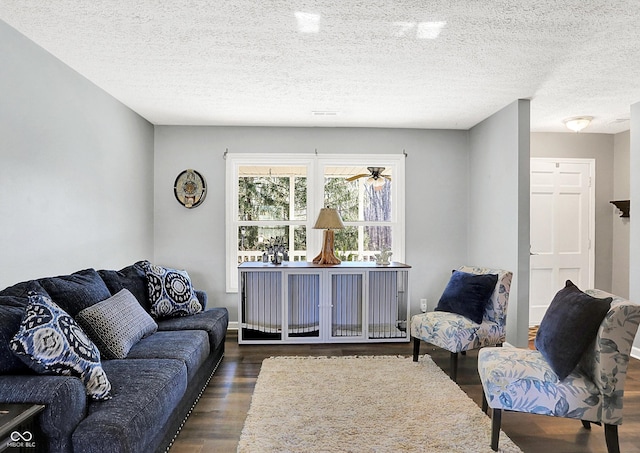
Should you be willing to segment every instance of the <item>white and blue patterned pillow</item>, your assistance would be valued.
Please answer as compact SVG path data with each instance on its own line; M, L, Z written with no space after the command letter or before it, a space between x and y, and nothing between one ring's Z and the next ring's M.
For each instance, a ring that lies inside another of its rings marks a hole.
M101 365L99 351L95 345L82 330L70 315L53 302L49 297L39 294L31 293L24 317L18 331L10 342L11 349L22 361L35 371L42 374L55 374L79 377L84 383L87 395L94 400L105 400L110 399L111 386Z
M192 315L202 311L203 308L196 295L189 276L186 271L173 269L151 264L150 262L146 261L141 263L147 277L149 301L151 305L150 314L156 318L161 318Z

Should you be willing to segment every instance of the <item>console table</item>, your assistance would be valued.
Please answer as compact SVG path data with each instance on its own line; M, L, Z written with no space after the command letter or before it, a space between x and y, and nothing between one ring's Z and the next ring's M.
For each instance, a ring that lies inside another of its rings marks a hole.
M373 262L344 262L339 265L322 265L305 262L285 262L278 265L260 262L246 262L239 265L239 328L238 337L239 343L267 344L272 343L324 343L409 341L407 326L409 314L408 265L395 262L385 265L378 265Z

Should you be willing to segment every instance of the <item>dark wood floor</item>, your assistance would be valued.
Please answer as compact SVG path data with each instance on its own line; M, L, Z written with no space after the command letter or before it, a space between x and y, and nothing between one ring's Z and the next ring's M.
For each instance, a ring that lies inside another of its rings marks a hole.
M227 338L225 357L172 448L170 453L185 453L234 452L250 405L252 394L262 361L268 357L286 355L319 356L364 355L400 355L411 356L411 343L299 345L238 345L236 334L231 330ZM579 421L517 413L504 413L502 424L503 431L526 453L606 453L603 429L594 425L591 431L584 430ZM631 359L625 390L624 424L619 427L620 445L622 453L640 452L640 360ZM482 393L476 366L477 352L472 351L466 356L460 356L459 363L458 382L461 388L480 406ZM420 353L428 353L439 366L448 372L448 352L423 343Z

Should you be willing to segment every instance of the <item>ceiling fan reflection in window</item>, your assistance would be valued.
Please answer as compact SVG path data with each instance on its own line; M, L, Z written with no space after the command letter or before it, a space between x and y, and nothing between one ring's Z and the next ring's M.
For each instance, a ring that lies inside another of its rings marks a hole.
M367 169L370 173L368 174L364 173L355 175L345 179L350 182L356 180L360 178L366 178L368 179L364 182L373 186L374 190L381 190L385 184L387 180L391 182L391 176L383 174L385 167L367 167Z

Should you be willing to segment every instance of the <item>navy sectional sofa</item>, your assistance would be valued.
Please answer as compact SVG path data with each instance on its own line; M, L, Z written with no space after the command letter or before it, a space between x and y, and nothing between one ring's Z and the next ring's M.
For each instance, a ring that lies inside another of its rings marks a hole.
M226 308L206 308L207 294L199 290L195 293L204 310L194 315L157 319L157 331L134 343L125 358L101 359L101 365L111 385L111 399L96 401L88 397L84 383L79 377L38 374L21 361L10 347L10 342L20 327L30 295L37 293L48 297L74 318L82 308L109 298L126 288L147 312L150 308L146 275L139 262L119 271L86 269L69 275L22 282L0 291L0 403L33 403L47 406L38 418L40 436L34 439L39 447L38 451L87 453L96 452L138 453L168 450L223 357L228 315Z

